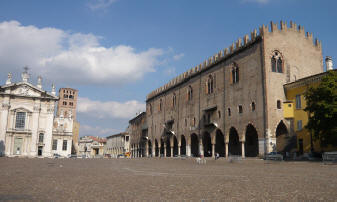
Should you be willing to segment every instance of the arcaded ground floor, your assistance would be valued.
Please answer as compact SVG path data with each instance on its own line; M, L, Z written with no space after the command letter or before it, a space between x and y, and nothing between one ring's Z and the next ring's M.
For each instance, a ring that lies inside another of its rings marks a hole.
M337 165L327 165L316 162L271 162L254 159L230 162L224 159L216 160L208 159L207 164L203 165L196 164L195 159L187 159L169 158L161 159L157 158L123 159L33 159L7 158L0 158L1 171L0 176L0 201L7 200L48 201L115 201L180 201L184 200L193 201L238 201L264 201L268 200L275 201L305 201L312 200L337 201Z

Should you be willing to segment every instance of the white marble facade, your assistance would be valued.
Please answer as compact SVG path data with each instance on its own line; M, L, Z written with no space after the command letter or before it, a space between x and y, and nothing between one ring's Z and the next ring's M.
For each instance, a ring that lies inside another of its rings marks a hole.
M11 156L44 157L52 157L54 153L60 152L60 155L66 156L71 153L72 121L72 117L61 117L54 118L54 111L58 98L56 95L54 86L52 86L52 91L48 92L42 89L42 81L41 77L38 78L36 86L28 82L29 76L26 69L26 71L22 73L22 81L14 83L12 81L12 75L8 73L8 78L5 85L0 86L0 155ZM58 138L63 144L63 140L67 140L67 146L66 150L62 150L62 145L58 146L57 150L53 150L53 140ZM62 121L63 127L60 127Z

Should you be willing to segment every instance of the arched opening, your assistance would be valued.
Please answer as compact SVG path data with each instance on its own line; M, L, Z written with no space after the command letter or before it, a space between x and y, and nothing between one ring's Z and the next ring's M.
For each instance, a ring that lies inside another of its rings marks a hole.
M276 151L279 152L283 153L286 152L288 143L289 136L288 135L288 131L286 125L285 125L282 120L278 125L276 131ZM274 151L275 149L275 145L273 149Z
M151 140L148 140L148 156L151 156L152 158L152 145Z
M191 133L191 153L192 157L198 157L199 155L199 140L197 135L193 133L192 135Z
M229 155L241 155L241 149L240 145L239 138L237 131L233 126L230 130L229 137L229 146L228 144Z
M212 155L212 150L211 137L209 133L207 132L206 131L203 135L202 144L203 142L204 153L204 157L211 157Z
M156 138L155 141L155 156L158 157L159 155L159 151L158 142Z
M178 142L176 136L173 136L173 157L179 156L178 155Z
M163 156L164 158L164 151L165 147L164 149L164 143L163 139L160 140L161 142L160 146L161 144L160 151L160 156Z
M166 138L166 142L165 140L166 144L166 157L171 157L171 145L170 138Z
M222 130L217 130L216 133L216 140L215 149L215 153L218 153L220 157L224 157L225 155L225 147L224 136L221 131Z
M186 142L185 137L183 134L181 137L181 149L180 154L182 155L186 155Z
M259 152L258 137L257 131L253 125L249 124L246 128L245 141L245 156L248 157L254 157L258 156Z
M166 144L166 157L171 157L171 149L170 138L166 138L166 142L165 140Z

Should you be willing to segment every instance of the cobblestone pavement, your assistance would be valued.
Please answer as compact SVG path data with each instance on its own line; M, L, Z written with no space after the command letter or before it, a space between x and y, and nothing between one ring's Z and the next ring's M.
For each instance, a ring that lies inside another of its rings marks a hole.
M8 200L47 201L81 200L90 201L128 201L132 200L145 201L238 201L253 201L278 200L305 201L310 200L337 201L337 165L328 165L318 162L271 162L254 159L248 159L241 161L230 162L224 159L216 160L208 159L206 165L198 165L194 159L161 159L155 158L149 159L145 158L141 159L37 159L15 158L0 158L0 201Z

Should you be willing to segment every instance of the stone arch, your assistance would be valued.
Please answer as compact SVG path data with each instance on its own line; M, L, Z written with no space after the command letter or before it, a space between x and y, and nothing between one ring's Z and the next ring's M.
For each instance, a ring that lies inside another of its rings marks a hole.
M164 145L164 141L161 137L160 142L161 142L160 146L161 144L160 151L160 156L164 156L164 148L165 150Z
M256 129L252 124L248 124L246 128L245 137L245 156L250 157L257 157L259 153L259 152L258 134Z
M283 121L281 120L277 126L275 134L276 136L276 148L274 145L273 150L274 151L280 152L282 153L286 151L287 143L288 145L289 133L287 127Z
M217 131L216 129L215 140L215 153L218 153L220 157L224 157L225 155L225 141L224 136L220 129L218 129Z
M154 144L155 148L155 156L158 157L159 155L159 148L157 139L155 139L155 146Z
M233 127L231 127L229 133L229 139L228 150L230 155L241 155L241 150L239 136L237 130Z
M200 156L199 155L199 140L198 136L194 133L193 132L190 136L191 142L191 156L196 157Z
M152 156L152 144L151 140L148 140L148 156Z
M184 135L181 135L180 139L181 138L180 142L181 148L180 156L181 155L186 155L186 140Z
M173 135L172 138L173 153L173 157L178 156L178 143L177 139L175 135Z
M206 130L203 134L202 139L203 148L204 152L204 157L211 157L212 155L212 145L211 136Z
M165 145L166 143L166 157L170 157L171 155L171 145L170 138L166 138Z

